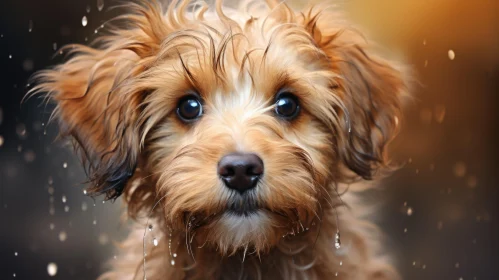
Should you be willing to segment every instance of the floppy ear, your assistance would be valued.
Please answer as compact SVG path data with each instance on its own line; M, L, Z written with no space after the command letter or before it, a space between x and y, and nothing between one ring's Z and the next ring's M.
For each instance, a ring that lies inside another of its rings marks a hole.
M141 73L151 65L162 41L170 31L164 23L160 5L154 6L144 1L142 4L130 4L131 12L121 18L126 21L126 29L115 28L110 34L98 38L95 43L98 47L89 47L81 45L69 45L60 50L70 57L66 62L48 70L41 71L34 76L38 84L27 94L47 93L47 98L57 105L53 115L59 122L61 135L71 137L86 167L88 177L92 184L88 191L91 195L105 193L107 199L115 199L121 194L129 179L134 173L140 153L139 127L135 124L139 114L138 108L148 90L145 85L138 82Z
M332 92L338 95L343 103L338 109L343 112L343 121L339 121L341 127L336 129L336 143L339 155L343 164L358 175L365 179L371 179L380 167L387 167L389 162L386 153L386 146L393 138L398 130L401 113L402 100L407 96L407 75L402 71L397 69L398 65L382 59L371 52L366 41L357 31L345 26L338 14L324 9L317 13L310 12L302 14L303 24L316 44L322 51L329 61L331 70L337 75L331 85Z

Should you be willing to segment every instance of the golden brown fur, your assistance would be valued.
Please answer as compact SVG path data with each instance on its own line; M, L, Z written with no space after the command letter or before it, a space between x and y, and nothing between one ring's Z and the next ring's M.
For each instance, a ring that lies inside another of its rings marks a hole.
M215 12L200 2L174 1L165 10L156 2L143 1L128 5L129 12L118 19L110 34L100 37L93 47L74 45L63 48L71 56L65 63L37 74L38 84L32 92L48 92L48 98L58 104L54 116L59 120L62 134L72 136L87 169L91 185L88 192L93 195L104 193L108 199L115 199L123 193L129 216L137 220L139 225L132 230L110 272L104 274L100 279L145 279L143 256L146 255L146 279L331 279L397 279L397 274L380 248L381 243L375 226L364 219L372 212L359 199L359 194L366 189L365 184L353 184L347 192L339 196L350 184L361 179L369 180L388 166L386 146L397 132L401 102L406 90L403 74L395 65L373 55L363 37L345 23L338 12L317 6L297 13L284 4L272 1L247 3L238 9L223 8L221 1L217 1ZM252 194L261 207L257 214L235 217L225 213L227 201L234 195L219 180L215 167L223 155L235 151L258 153L265 163L265 176ZM302 110L297 119L289 122L278 119L271 113L276 92L285 87L299 98ZM189 92L197 92L205 103L206 113L194 124L182 123L175 114L177 101ZM333 238L339 226L343 248L335 250ZM158 239L158 246L152 245L152 238ZM153 227L151 231L145 229L150 223Z

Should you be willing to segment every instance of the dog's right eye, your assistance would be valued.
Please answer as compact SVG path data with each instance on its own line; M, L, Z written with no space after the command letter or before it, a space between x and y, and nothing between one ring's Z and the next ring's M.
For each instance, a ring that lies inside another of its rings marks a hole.
M181 120L185 121L186 122L191 122L195 120L201 116L202 114L202 105L198 98L194 96L188 96L182 99L181 99L178 105L177 110L177 114Z

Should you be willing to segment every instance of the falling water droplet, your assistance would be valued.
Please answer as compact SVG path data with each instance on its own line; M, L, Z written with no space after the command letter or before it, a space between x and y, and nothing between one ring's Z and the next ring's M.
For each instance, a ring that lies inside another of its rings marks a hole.
M59 234L59 239L62 243L63 242L67 239L67 233L65 231L61 231Z
M158 246L158 241L155 237L153 240L153 242L154 246Z
M57 264L53 263L49 263L47 267L47 271L50 277L51 276L55 276L57 274L57 270L58 270Z
M67 168L67 163L65 161L63 164L63 168Z
M104 6L104 0L97 0L97 7L98 11L102 11L102 10Z
M54 51L57 50L57 44L55 41L53 44L53 49Z
M82 21L82 26L85 26L83 27L87 26L88 21L86 16L83 16Z
M96 225L97 223L97 221L95 220L93 220L93 225Z
M86 202L82 202L82 206L81 207L82 211L86 211L88 208L87 203Z
M18 252L15 252L14 255L17 256L18 256Z
M55 226L52 222L49 226L50 230L52 230L56 227Z
M341 247L340 234L338 231L335 235L334 245L336 249L340 249Z
M455 58L455 53L451 48L448 52L448 56L450 60L454 60Z
M153 227L152 225L149 225L148 228L149 231L152 231Z
M177 254L175 253L173 253L173 257L176 258L177 256Z
M29 20L29 26L28 31L31 32L32 32L33 28L33 21L31 20Z
M454 174L457 177L464 177L466 174L466 164L464 162L460 161L458 163L457 161L453 168Z
M91 9L90 5L87 5L86 8L86 12L89 13L90 13Z
M174 266L175 264L175 260L171 260L171 265Z
M407 215L410 216L412 216L413 212L413 209L410 207L408 207L407 211Z
M66 203L67 199L65 195L63 195L62 198L62 202L65 203Z
M69 207L67 204L64 208L65 213L66 212L69 212Z

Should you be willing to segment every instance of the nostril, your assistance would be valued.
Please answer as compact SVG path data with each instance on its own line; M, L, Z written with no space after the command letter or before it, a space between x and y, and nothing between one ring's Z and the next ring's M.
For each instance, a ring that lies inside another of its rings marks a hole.
M263 174L263 169L261 165L249 165L246 171L246 175L251 176L259 176Z
M233 166L227 165L222 165L224 166L220 166L218 172L220 176L225 177L231 177L235 175L235 170Z

